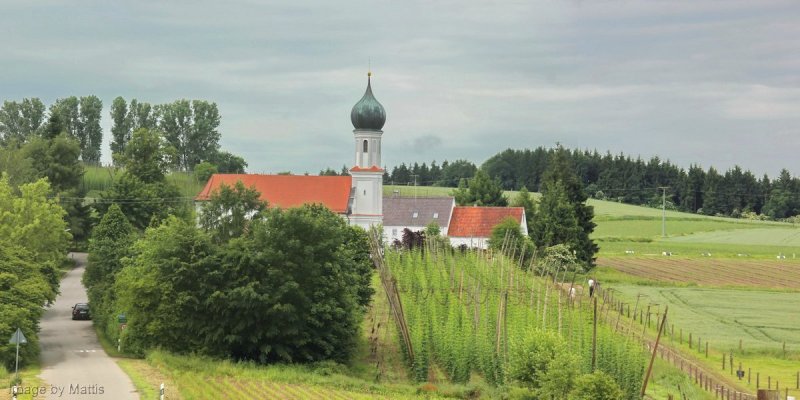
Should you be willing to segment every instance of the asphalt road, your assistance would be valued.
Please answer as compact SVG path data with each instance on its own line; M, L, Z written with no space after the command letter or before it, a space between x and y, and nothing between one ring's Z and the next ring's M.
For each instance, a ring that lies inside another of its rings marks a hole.
M85 289L81 282L86 262L86 253L73 253L74 257L77 261L77 267L67 273L61 282L59 295L54 304L47 309L42 319L40 335L42 372L40 376L49 386L46 399L139 399L139 396L129 378L112 359L104 351L98 341L91 321L71 321L72 306L76 303L88 301Z

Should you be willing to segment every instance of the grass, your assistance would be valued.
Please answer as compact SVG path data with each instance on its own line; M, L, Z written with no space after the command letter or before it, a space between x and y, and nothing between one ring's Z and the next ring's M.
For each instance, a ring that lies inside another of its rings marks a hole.
M671 394L674 399L711 400L715 398L711 393L705 391L695 384L693 380L684 373L657 357L653 367L651 379L648 385L646 394L655 399L668 399Z
M99 197L101 193L107 190L113 185L114 179L120 175L123 170L118 168L97 166L85 166L85 172L82 179L81 188L87 193L85 197ZM176 185L179 189L182 197L190 197L192 198L198 194L205 184L205 182L199 182L191 172L174 171L167 174L167 181Z
M665 305L669 305L669 314L664 343L677 347L703 364L711 371L716 371L738 385L754 393L756 389L756 373L760 378L760 388L765 388L769 379L774 386L776 381L781 382L782 388L789 384L789 395L800 395L800 391L796 387L797 375L800 371L800 321L792 317L800 305L800 296L792 292L781 292L751 289L747 290L737 289L647 286L624 284L613 284L614 291L633 308L638 295L642 295L639 305L640 310L651 304L650 310L654 313L660 312ZM738 382L730 368L729 358L732 354L736 370L740 364L743 370L752 372L749 385L746 378ZM726 370L722 370L722 357L726 358ZM655 324L651 324L650 335L655 335ZM708 356L704 353L707 341L709 348ZM690 333L693 346L689 346ZM783 351L785 341L787 352ZM741 339L742 346L740 351L739 344ZM698 338L701 343L698 349Z
M416 399L421 387L414 385L371 382L349 375L346 367L331 363L322 363L314 365L278 365L262 366L250 363L240 363L197 356L180 356L154 350L145 360L126 360L121 364L126 371L137 376L134 380L152 388L161 379L166 379L167 393L174 393L178 396L167 398L198 399L215 399L223 397L229 399L273 398L290 399ZM436 392L426 398L444 398L463 397L465 392L460 392L451 388L437 388ZM146 394L143 399L150 398Z
M19 371L20 380L18 396L18 400L26 400L42 398L42 391L47 391L49 387L38 376L41 372L40 366L34 364L26 367ZM14 380L14 371L8 372L4 367L0 366L0 400L9 400L12 398L10 389Z

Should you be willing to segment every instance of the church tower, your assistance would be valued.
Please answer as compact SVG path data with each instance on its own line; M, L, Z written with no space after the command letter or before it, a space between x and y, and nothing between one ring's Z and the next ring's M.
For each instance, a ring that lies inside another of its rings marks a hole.
M352 205L350 219L351 224L360 226L367 229L371 226L381 224L383 220L382 198L383 194L382 182L384 171L381 166L381 145L382 129L386 119L384 107L374 98L371 87L371 71L368 75L368 83L365 94L353 107L351 113L351 121L355 129L353 130L355 143L355 165L349 170L352 178Z

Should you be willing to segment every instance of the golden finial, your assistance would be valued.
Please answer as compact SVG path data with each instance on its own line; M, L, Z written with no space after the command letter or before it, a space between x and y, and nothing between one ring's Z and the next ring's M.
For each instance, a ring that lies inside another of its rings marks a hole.
M371 59L372 58L368 59L368 77L371 77Z

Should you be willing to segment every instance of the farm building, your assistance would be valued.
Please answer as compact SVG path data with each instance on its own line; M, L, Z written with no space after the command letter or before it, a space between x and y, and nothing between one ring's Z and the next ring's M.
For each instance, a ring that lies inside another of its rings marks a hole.
M492 229L506 218L511 218L518 222L524 235L528 235L527 223L524 208L520 207L486 207L460 206L454 208L451 218L448 235L451 245L456 246L465 245L468 247L487 249L488 245L488 240L491 235Z
M455 206L455 201L453 197L423 197L419 198L401 197L384 197L383 201L384 207L384 238L390 242L401 239L403 230L407 228L413 231L422 230L431 223L435 223L440 227L442 235L447 235L452 211Z

